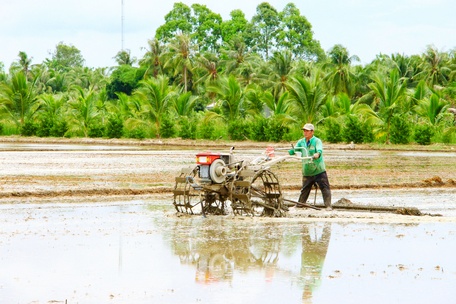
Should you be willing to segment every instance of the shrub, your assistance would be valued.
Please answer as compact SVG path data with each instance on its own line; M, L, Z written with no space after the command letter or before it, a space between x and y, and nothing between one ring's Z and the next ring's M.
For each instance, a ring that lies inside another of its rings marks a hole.
M88 126L88 136L92 138L102 138L105 133L105 127L100 123L95 123Z
M325 122L325 126L326 132L325 131L326 136L326 140L331 143L337 143L342 141L341 126L337 121L333 119L330 119Z
M137 128L134 128L128 131L128 136L129 138L140 139L145 139L147 136L147 131L140 127Z
M45 118L38 124L36 132L36 135L40 137L46 137L50 136L50 129L52 128L53 124L53 123L49 118Z
M257 116L250 124L250 134L249 138L256 141L267 141L266 132L268 125L267 119L261 116Z
M362 128L363 140L361 140L365 143L372 143L374 140L374 133L373 128L369 123L365 122L366 123L362 124Z
M247 137L250 132L250 127L248 123L242 120L234 120L229 123L228 128L228 135L231 140L245 140L249 138Z
M391 120L390 133L390 139L391 143L396 144L407 144L410 142L411 128L405 117L400 115L394 115Z
M109 138L121 138L123 135L123 128L124 130L123 122L120 118L116 117L113 117L109 118L108 123L106 129L106 136Z
M343 129L343 137L347 143L348 142L361 143L363 142L363 132L362 125L358 117L353 115L348 115L346 118L345 122L345 126Z
M58 122L54 122L53 125L50 130L50 136L57 137L64 137L69 128L67 122L65 121L56 121Z
M20 135L25 136L32 136L36 135L36 134L38 127L33 121L25 121L23 125L20 128Z
M284 135L288 133L288 129L286 126L282 125L284 124L273 116L268 119L267 127L265 131L265 133L267 141L279 142L283 139Z
M414 135L413 137L416 142L421 145L428 145L431 143L431 139L434 134L434 131L431 125L427 124L420 124L416 126L414 130Z
M441 134L441 141L444 143L452 143L456 142L456 127L451 127L444 129L444 130Z
M211 139L213 138L213 134L215 130L215 128L214 123L210 122L206 122L204 121L200 124L199 129L199 131L201 138L206 139Z
M174 121L172 121L168 116L164 117L160 126L160 136L164 138L171 138L175 136L176 132Z
M179 123L179 130L178 135L183 139L195 139L196 137L196 131L197 127L195 122L188 118L188 117L185 116L180 118Z

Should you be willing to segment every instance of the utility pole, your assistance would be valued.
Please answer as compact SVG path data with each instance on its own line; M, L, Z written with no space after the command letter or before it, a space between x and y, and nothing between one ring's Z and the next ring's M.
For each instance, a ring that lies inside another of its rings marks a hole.
M121 50L124 51L124 0L121 0Z

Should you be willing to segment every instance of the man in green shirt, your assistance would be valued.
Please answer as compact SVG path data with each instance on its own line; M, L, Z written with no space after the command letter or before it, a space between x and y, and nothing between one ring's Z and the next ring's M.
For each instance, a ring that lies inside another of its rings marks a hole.
M312 157L312 161L303 160L302 165L302 173L303 177L302 182L302 187L299 199L299 204L295 207L303 207L307 200L314 184L317 184L321 191L323 198L324 204L327 210L332 210L331 203L331 192L323 157L323 148L322 141L318 138L314 136L314 125L309 123L308 123L303 126L304 138L300 139L295 146L294 149L289 151L289 155L293 155L297 152L301 152L302 157L308 156Z

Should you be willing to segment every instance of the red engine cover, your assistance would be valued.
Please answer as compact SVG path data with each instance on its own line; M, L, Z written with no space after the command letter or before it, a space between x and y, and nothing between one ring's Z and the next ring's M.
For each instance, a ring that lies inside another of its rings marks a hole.
M220 159L221 154L219 153L205 152L201 152L203 153L198 153L196 156L196 163L199 164L204 165L208 165L213 164L211 163L217 159Z

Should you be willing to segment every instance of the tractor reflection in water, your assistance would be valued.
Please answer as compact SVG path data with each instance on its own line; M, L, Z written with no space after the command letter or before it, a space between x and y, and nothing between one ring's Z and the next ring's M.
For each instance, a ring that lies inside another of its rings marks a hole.
M283 198L278 177L269 169L274 165L288 159L310 161L310 157L291 156L287 155L279 157L274 157L274 148L268 148L264 154L250 161L245 160L235 161L233 154L233 147L229 153L216 153L208 152L196 154L196 166L182 169L180 175L175 179L174 198L173 202L175 209L179 212L193 214L199 211L204 215L208 214L221 215L228 214L230 208L235 215L280 217L285 216L288 209L287 201Z
M300 224L286 227L279 223L256 223L254 227L247 223L240 223L236 221L212 218L206 219L204 229L190 218L180 218L170 232L171 248L183 265L194 265L196 269L195 282L199 284L214 284L222 282L232 282L234 277L242 275L251 271L263 275L264 281L268 282L285 277L302 287L302 298L308 301L320 285L322 272L328 249L331 236L331 222L320 222Z

